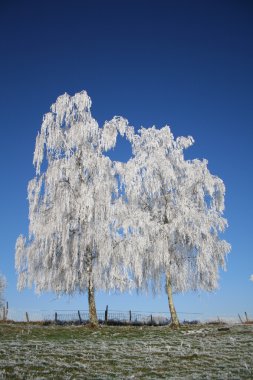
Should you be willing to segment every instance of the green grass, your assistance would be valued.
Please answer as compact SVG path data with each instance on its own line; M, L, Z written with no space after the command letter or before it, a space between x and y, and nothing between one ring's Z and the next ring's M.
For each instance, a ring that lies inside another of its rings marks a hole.
M217 326L197 326L183 327L178 330L172 330L168 327L109 327L104 326L98 329L92 329L85 326L49 326L18 324L0 324L0 379L136 379L253 379L253 326L232 326L228 331L219 331Z

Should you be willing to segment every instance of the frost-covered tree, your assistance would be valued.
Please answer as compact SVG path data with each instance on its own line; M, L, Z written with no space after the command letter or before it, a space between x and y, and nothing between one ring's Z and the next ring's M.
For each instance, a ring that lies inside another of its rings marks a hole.
M4 292L6 285L6 281L4 276L0 274L0 308L3 307L4 303Z
M179 322L173 302L172 292L178 292L197 289L212 290L217 287L219 267L225 268L225 257L231 248L228 243L220 239L220 232L223 232L227 224L223 217L225 188L222 180L210 173L208 169L206 160L184 160L183 150L194 143L191 137L180 137L175 140L168 126L158 130L157 128L141 129L138 134L129 137L132 143L134 157L122 168L121 176L124 183L127 202L131 209L132 223L132 240L134 240L134 255L132 259L132 271L138 288L147 288L151 280L154 291L159 291L165 274L169 306L171 314L172 325L178 326Z
M134 286L140 289L148 289L150 282L154 291L159 291L165 275L168 299L173 325L179 324L171 292L200 289L211 290L218 286L218 267L225 267L225 257L231 247L219 238L226 226L226 220L222 217L224 206L224 184L219 178L210 174L206 161L184 159L183 150L192 144L194 139L181 137L175 140L168 127L143 129L136 135L125 119L117 116L100 128L90 113L91 101L85 91L71 97L66 94L58 98L44 118L41 130L37 137L34 156L34 163L36 167L36 177L29 182L28 193L30 222L28 239L20 235L16 244L16 268L18 272L18 289L33 285L36 291L53 291L59 294L71 294L77 291L88 292L90 323L97 324L94 289L118 289L122 291ZM115 146L118 133L125 135L132 145L134 157L125 164L112 161L103 153Z
M113 148L116 142L118 132L122 134L127 130L120 118L115 118L100 128L90 114L91 100L84 91L71 97L67 93L59 97L49 113L44 116L41 130L37 137L34 155L34 164L36 168L36 177L29 182L28 189L29 211L29 235L27 239L21 235L16 242L16 267L18 274L18 289L34 286L36 292L53 291L59 294L70 294L88 291L90 322L97 325L97 317L94 293L96 289L115 289L124 290L132 286L123 258L124 253L119 223L121 212L119 208L121 201L118 195L119 186L114 166L110 159L103 154L106 150Z
M250 280L253 281L253 273L250 277Z

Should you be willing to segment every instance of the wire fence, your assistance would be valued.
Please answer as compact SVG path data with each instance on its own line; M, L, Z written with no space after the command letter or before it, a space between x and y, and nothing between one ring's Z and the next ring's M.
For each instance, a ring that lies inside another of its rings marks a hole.
M0 309L0 321L27 322L37 322L63 324L84 324L89 323L90 318L88 310L56 310L52 311L44 310L33 310L27 311L8 308L8 305ZM106 309L97 311L97 317L100 324L123 325L127 324L138 325L166 325L170 323L170 312L151 312L136 311L128 310L130 311L109 310L107 306ZM185 323L196 324L201 322L214 323L253 323L253 315L248 315L246 312L240 315L234 316L220 316L206 318L200 313L194 313L180 312L179 310L178 315L181 323Z
M89 323L90 317L88 310L78 310L74 311L60 310L52 312L24 312L14 313L11 309L8 314L8 318L9 320L30 322L41 321L48 323L53 322L59 324L67 324L71 323L76 324L82 324ZM144 324L165 325L170 323L170 319L169 315L152 313L131 311L108 311L108 309L104 311L100 310L97 311L97 316L99 323L103 324L105 323L113 325L128 324L139 325Z
M90 318L88 310L57 310L53 311L33 310L28 311L6 308L2 308L0 311L0 320L20 322L52 322L61 324L68 323L73 323L77 324L82 323L88 323ZM108 306L105 310L97 310L97 316L99 323L116 324L142 324L165 325L170 323L170 313L166 312L150 312L136 311L128 310L130 311L108 310ZM183 313L189 317L186 319L196 320L201 314ZM185 319L182 313L180 314L182 322Z

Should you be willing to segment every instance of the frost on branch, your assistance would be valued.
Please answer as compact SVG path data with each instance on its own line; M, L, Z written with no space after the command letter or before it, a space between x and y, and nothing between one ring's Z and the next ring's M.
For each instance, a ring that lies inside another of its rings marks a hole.
M154 127L147 129L142 129L133 138L133 148L134 156L126 165L122 173L128 205L132 210L132 226L134 245L134 256L132 260L132 264L135 280L139 287L147 289L152 278L152 286L154 291L160 291L165 273L169 274L171 283L174 291L181 291L201 289L212 290L218 286L219 267L225 268L226 255L230 249L230 245L225 241L220 239L220 233L225 230L227 223L223 217L225 188L222 180L210 173L208 169L206 160L184 160L183 150L192 145L193 141L192 137L180 137L175 140L170 128L166 126L159 130Z
M110 121L106 121L103 127L101 143L104 150L107 151L115 147L118 133L122 136L126 135L129 141L133 141L132 140L134 134L134 130L133 127L129 126L128 121L122 117L116 116Z
M44 116L41 130L37 137L34 155L34 164L36 168L36 176L29 182L28 189L29 211L29 239L19 236L16 245L16 268L19 275L18 280L18 289L28 286L34 286L37 292L53 290L57 293L66 293L70 294L76 291L84 292L92 282L94 288L127 290L132 286L132 282L129 278L125 263L128 259L123 259L124 249L122 238L118 231L118 226L121 212L118 207L121 200L111 194L118 194L118 182L114 166L108 157L104 156L103 152L115 146L118 132L130 136L132 130L125 119L117 117L106 123L101 129L90 113L91 101L86 92L84 91L71 97L67 94L60 96L52 106L51 111ZM46 167L41 173L41 165L44 160Z

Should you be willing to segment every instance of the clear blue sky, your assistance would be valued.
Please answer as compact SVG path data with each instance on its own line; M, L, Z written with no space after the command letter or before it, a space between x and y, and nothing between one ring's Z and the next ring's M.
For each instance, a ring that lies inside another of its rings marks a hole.
M232 251L228 257L227 272L221 274L220 289L212 294L199 293L179 295L174 298L178 311L200 312L206 315L236 315L245 311L253 315L253 283L248 280L253 271L252 195L253 77L253 1L239 0L172 1L150 0L28 1L6 1L1 1L0 10L0 114L1 136L0 144L1 182L0 270L6 276L8 283L6 298L13 309L87 309L87 296L64 297L58 300L51 293L37 297L30 289L19 294L16 289L16 276L14 266L14 249L17 236L21 233L26 234L28 227L27 183L35 175L32 163L35 140L43 116L57 97L65 92L72 94L85 88L93 102L92 112L100 124L116 115L123 115L137 128L169 124L175 136L192 135L196 142L186 155L190 158L208 158L210 171L224 180L227 189L225 215L230 223L225 237L232 245ZM160 297L128 295L110 295L97 293L97 309L104 309L107 303L111 309L164 311L168 309L164 292ZM122 161L126 159L126 151L119 146L117 152L121 152Z

